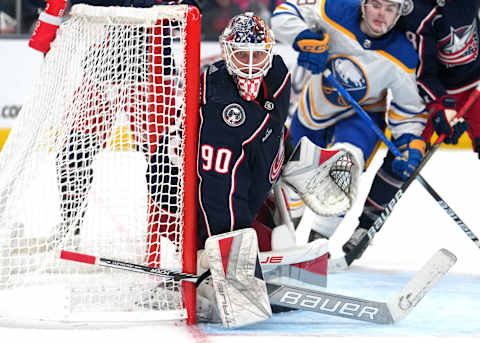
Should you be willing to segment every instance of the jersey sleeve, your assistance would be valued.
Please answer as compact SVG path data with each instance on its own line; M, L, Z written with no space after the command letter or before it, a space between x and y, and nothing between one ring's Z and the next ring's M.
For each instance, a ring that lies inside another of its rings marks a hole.
M307 29L317 30L319 29L318 24L323 21L321 14L321 9L325 0L320 0L313 4L309 4L301 0L295 1L288 1L276 7L272 15L271 20L272 28L275 34L276 39L283 43L287 44L291 46L299 33Z
M427 22L422 26L422 30L418 34L417 40L418 44L418 53L420 62L417 71L417 82L420 93L427 103L436 100L445 94L446 94L446 89L442 84L438 76L442 67L441 66L437 58L437 41L434 33L434 29L431 23Z
M396 139L405 133L409 133L420 136L426 124L428 116L423 101L420 96L417 88L414 74L409 74L405 72L399 72L398 75L392 83L390 87L392 98L389 109L387 113L387 122L393 138Z

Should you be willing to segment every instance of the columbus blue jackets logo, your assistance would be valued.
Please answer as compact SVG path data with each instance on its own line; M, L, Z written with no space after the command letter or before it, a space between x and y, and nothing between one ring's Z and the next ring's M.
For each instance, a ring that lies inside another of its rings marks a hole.
M361 102L368 92L368 85L364 71L361 68L354 60L346 56L337 56L330 59L327 64L337 82L346 89L357 102ZM322 88L325 98L334 105L341 107L351 106L343 97L333 85L331 85L327 78L323 76L322 81Z
M270 168L269 178L270 184L274 184L280 175L285 158L285 157L284 134L282 129L282 134L279 136L281 137L278 151L276 156Z
M222 111L222 116L226 124L232 127L237 127L241 125L245 122L246 117L245 112L242 106L238 104L234 103L233 103L224 108L223 113Z
M477 29L477 20L475 19L472 24L455 29L451 27L448 35L438 41L438 58L447 68L450 67L467 64L476 59L478 55L479 47L479 39Z

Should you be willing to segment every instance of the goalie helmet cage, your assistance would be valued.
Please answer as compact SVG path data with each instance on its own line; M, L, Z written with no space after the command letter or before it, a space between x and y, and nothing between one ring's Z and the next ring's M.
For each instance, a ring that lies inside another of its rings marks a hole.
M195 323L195 289L192 283L59 260L60 249L121 259L129 262L194 273L196 268L196 161L198 134L200 42L200 14L196 7L182 5L141 8L105 7L77 5L72 7L69 19L60 26L50 51L45 57L32 93L25 103L0 156L0 318L7 321L35 321L46 323L177 320L184 319L189 323Z

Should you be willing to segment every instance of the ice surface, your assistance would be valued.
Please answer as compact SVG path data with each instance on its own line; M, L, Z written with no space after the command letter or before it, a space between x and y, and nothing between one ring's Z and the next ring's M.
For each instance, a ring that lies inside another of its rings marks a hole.
M421 342L477 342L480 338L480 250L423 188L419 183L414 182L401 200L365 255L348 272L329 275L328 291L380 301L387 301L404 286L410 277L440 248L447 248L458 257L458 261L449 274L439 282L404 320L393 325L377 325L313 313L297 311L275 315L268 321L242 329L226 330L219 325L199 325L188 328L179 322L161 325L122 323L116 326L79 324L66 328L60 325L56 328L43 329L28 327L21 323L12 323L0 328L1 342L105 342L160 342L229 343L338 342L342 343L377 342L404 342L411 339ZM470 151L442 151L436 153L422 173L425 178L475 234L480 236L480 211L478 207L480 164L477 156ZM356 220L364 200L358 202L339 229L331 243L331 250L334 257L339 254L341 244L348 238L356 224ZM365 196L369 182L382 158L378 155L364 179L360 197Z

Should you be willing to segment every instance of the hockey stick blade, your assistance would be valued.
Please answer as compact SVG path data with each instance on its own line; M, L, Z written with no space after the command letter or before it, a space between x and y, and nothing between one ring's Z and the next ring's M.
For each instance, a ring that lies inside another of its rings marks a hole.
M393 324L394 320L386 303L357 298L343 295L308 289L268 283L268 287L270 304L301 310L316 312L334 316L369 322L377 324Z
M440 249L427 263L407 284L404 288L393 300L388 303L388 307L395 322L400 320L410 313L410 312L426 294L450 269L456 262L457 258L453 253L446 249Z
M319 291L280 285L269 284L269 295L271 304L302 310L310 311L362 321L378 324L393 324L405 318L428 292L450 269L456 263L456 255L445 249L441 249L422 267L399 293L388 303L375 301Z

